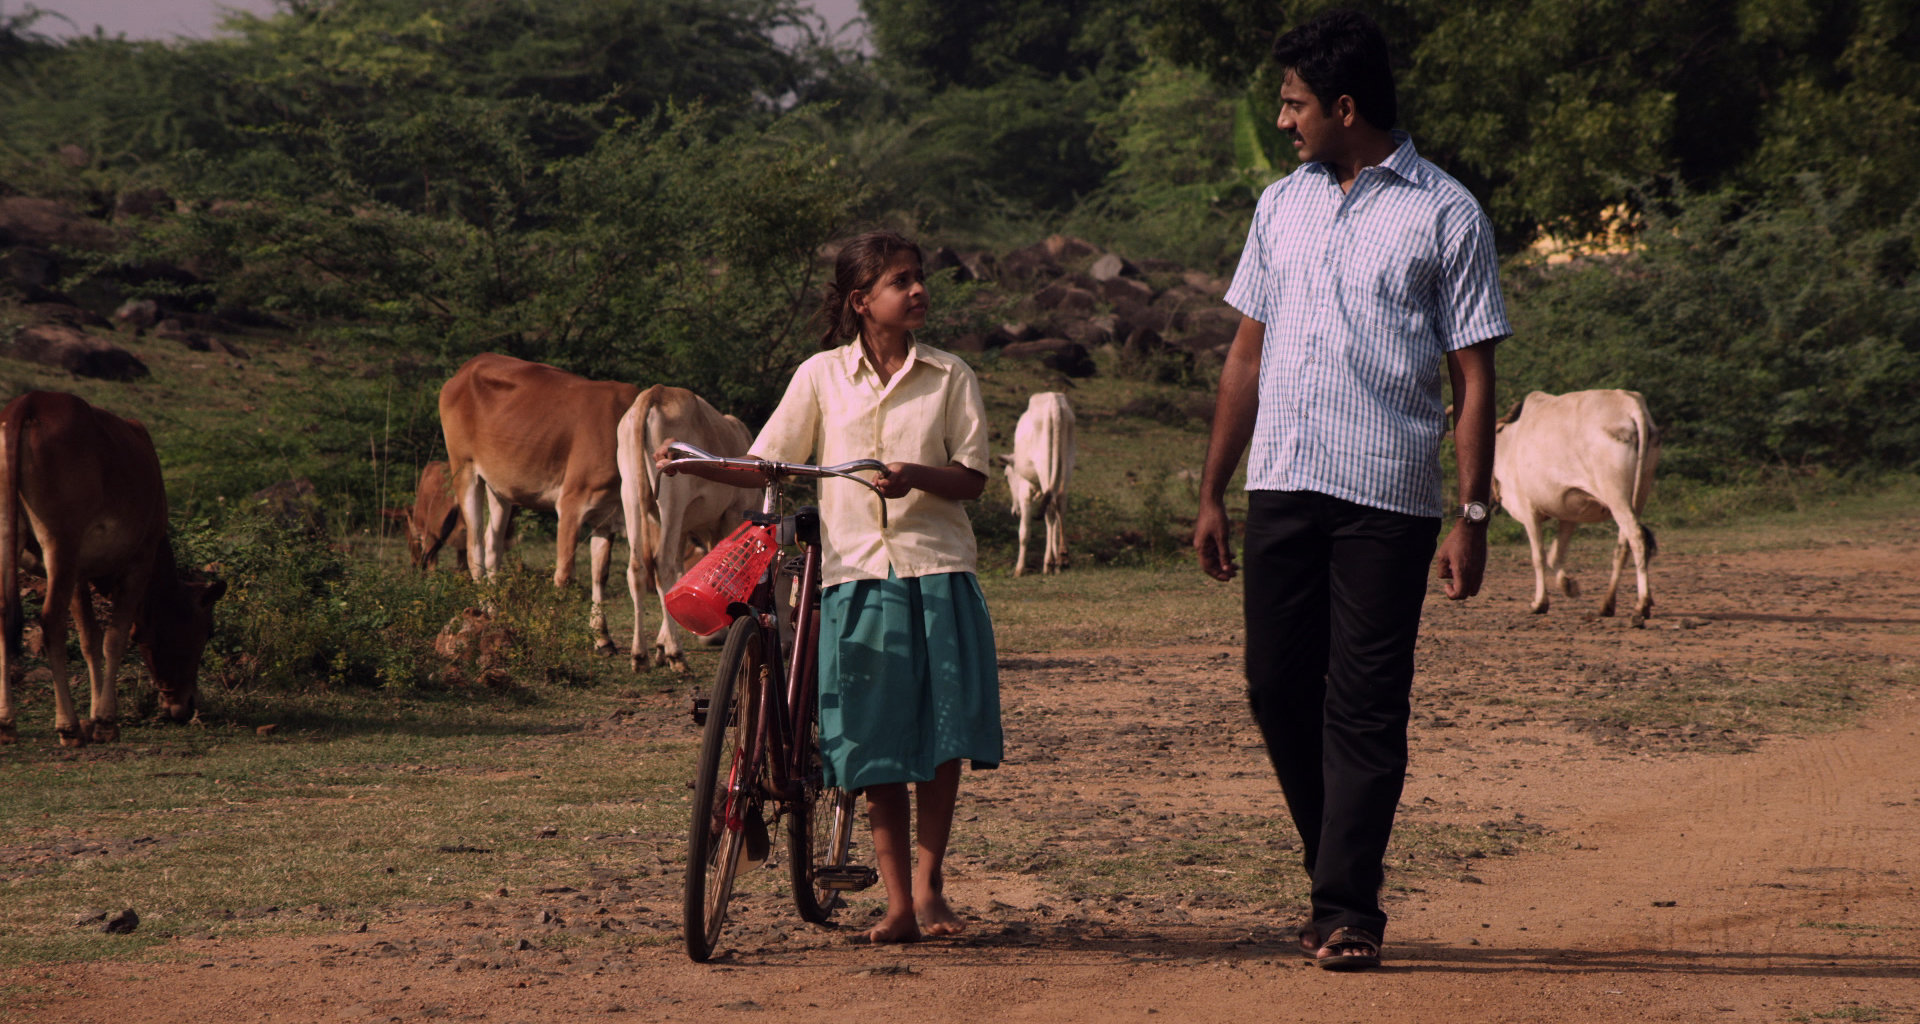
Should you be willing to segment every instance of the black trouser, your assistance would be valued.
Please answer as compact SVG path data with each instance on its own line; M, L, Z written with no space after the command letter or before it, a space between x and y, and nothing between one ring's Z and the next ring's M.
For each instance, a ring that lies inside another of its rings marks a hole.
M1386 919L1377 899L1383 880L1383 859L1404 782L1415 642L1440 520L1385 511L1316 493L1252 491L1245 538L1245 606L1249 699L1304 847L1304 863L1312 884L1312 922L1322 939L1337 927L1358 927L1382 935Z

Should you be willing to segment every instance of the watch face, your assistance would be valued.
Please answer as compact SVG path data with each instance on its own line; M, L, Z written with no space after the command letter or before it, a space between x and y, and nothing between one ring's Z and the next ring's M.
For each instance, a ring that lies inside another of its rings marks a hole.
M1462 516L1467 522L1476 524L1486 522L1489 517L1489 509L1486 504L1479 502L1470 502L1463 505L1461 509Z

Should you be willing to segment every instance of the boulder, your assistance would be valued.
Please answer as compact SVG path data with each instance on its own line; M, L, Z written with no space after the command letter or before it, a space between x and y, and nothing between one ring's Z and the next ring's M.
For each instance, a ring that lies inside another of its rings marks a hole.
M251 497L264 508L270 518L284 527L314 537L323 537L326 532L326 517L315 488L309 479L302 477L280 482L255 492Z
M65 204L54 200L23 196L0 197L0 244L23 244L45 249L104 249L113 242L113 234L109 229L83 216Z
M41 323L22 328L15 335L6 353L13 358L59 368L79 376L114 381L127 381L148 377L150 372L147 366L130 352L77 328L58 323Z
M1069 377L1080 378L1093 376L1097 369L1090 352L1085 345L1065 338L1045 338L1034 341L1021 342L1006 346L1002 351L1005 356L1037 359L1044 365Z
M1041 281L1050 281L1061 276L1063 271L1060 265L1042 246L1036 245L1012 251L1001 257L998 262L1000 272L997 279L1014 284L1029 284Z
M1065 281L1055 281L1034 294L1030 299L1036 308L1063 315L1081 317L1092 315L1099 306L1099 297L1089 290Z
M0 251L0 284L15 294L30 295L42 292L53 285L59 278L59 262L54 254L44 249L28 245L18 245Z
M153 217L171 211L174 205L173 199L165 189L153 187L124 190L116 198L113 214L114 220L132 219Z
M95 328L111 330L114 326L108 319L69 303L47 301L29 303L22 306L22 310L38 322L54 323L76 328Z
M1119 278L1138 278L1141 273L1138 267L1117 254L1107 253L1098 258L1088 269L1088 274L1097 281L1105 282Z
M926 276L930 277L943 272L952 271L951 279L956 282L976 281L978 277L959 255L949 248L943 246L934 250L927 258L923 267Z
M1152 287L1145 282L1131 277L1117 276L1099 281L1099 293L1109 304L1118 307L1125 305L1145 306L1151 304L1155 296Z
M155 326L159 321L159 306L153 299L131 299L121 304L112 317L115 322L132 328L136 336Z
M1064 264L1078 264L1097 258L1103 252L1100 248L1085 240L1072 236L1055 233L1040 243L1045 252L1055 261Z

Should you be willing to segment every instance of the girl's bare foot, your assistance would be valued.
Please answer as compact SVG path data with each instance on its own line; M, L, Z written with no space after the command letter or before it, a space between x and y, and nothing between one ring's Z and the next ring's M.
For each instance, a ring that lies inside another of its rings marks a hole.
M901 943L918 941L921 934L914 918L913 911L909 909L903 913L897 913L890 910L880 923L866 933L867 940L872 943Z
M947 936L960 934L966 930L966 923L954 912L940 893L927 893L916 898L919 925L925 934L932 936Z

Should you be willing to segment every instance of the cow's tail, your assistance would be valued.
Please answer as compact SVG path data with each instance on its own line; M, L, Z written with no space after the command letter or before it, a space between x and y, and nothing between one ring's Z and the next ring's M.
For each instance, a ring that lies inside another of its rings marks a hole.
M458 499L458 492L453 492L455 498L440 523L433 528L431 535L431 541L422 557L422 563L427 566L432 564L450 537L462 517L462 507Z
M657 589L658 547L658 515L657 502L659 469L654 464L653 453L663 438L655 437L651 422L651 414L659 399L662 385L656 384L643 391L637 399L633 408L641 450L637 453L642 471L637 482L641 528L644 536L628 538L630 546L638 554L642 572L641 589L643 593Z
M1062 402L1056 408L1056 415L1041 418L1043 458L1034 466L1042 478L1038 481L1041 498L1040 511L1045 512L1056 502L1063 501L1062 492L1066 482L1066 461L1072 441L1073 423L1071 409Z
M1642 401L1635 416L1636 442L1635 468L1631 504L1637 517L1639 510L1643 509L1650 484L1650 461L1653 457L1652 448L1658 444L1657 430L1653 426ZM1652 560L1657 551L1657 540L1653 531L1642 522L1639 526L1648 561Z
M28 405L21 403L16 419L0 422L0 615L6 651L10 659L20 657L22 652L23 616L17 578L23 538L21 533L24 515L21 503L19 474L22 438L28 417Z

